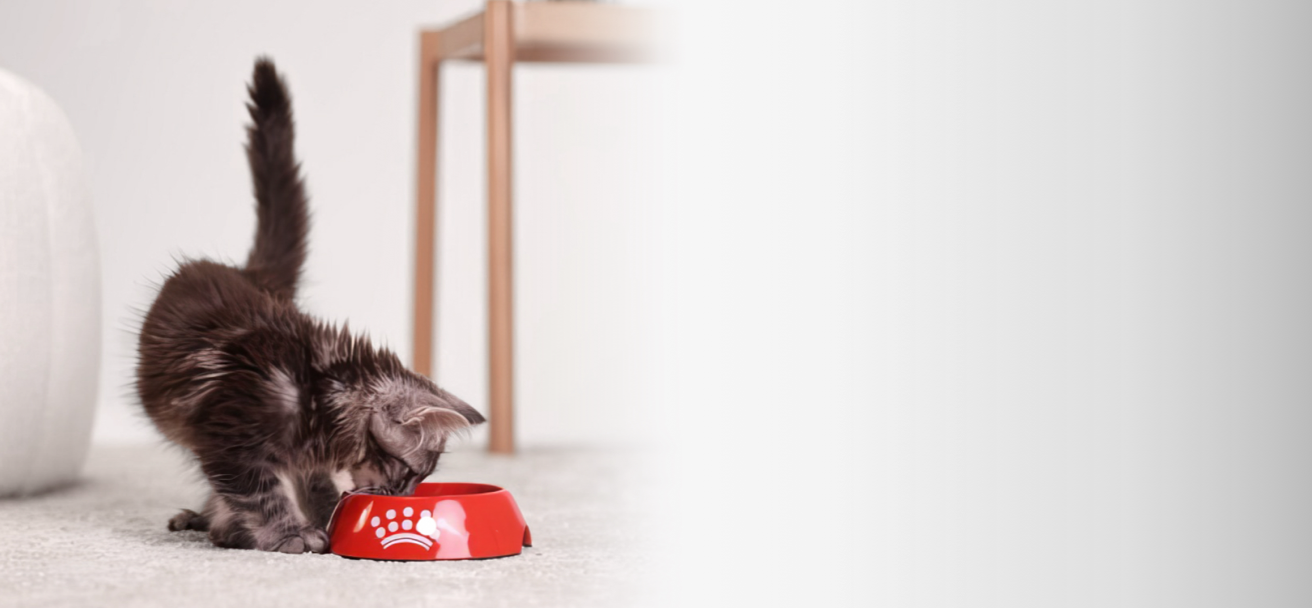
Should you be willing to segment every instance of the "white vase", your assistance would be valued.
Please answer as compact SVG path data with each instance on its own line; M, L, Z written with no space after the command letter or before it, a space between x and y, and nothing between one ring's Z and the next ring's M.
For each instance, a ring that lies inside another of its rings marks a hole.
M31 84L0 69L0 496L30 494L69 482L77 476L85 460L96 403L101 343L99 263L91 208L85 185L80 151L69 122L51 99Z

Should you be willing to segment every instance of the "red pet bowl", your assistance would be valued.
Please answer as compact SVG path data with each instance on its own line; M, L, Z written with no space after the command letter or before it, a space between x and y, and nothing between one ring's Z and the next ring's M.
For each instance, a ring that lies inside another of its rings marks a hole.
M532 546L530 533L513 497L504 489L493 485L466 483L422 483L411 496L388 496L369 494L351 494L340 500L329 527L332 553L346 557L391 560L448 560L502 557L521 554L523 546Z

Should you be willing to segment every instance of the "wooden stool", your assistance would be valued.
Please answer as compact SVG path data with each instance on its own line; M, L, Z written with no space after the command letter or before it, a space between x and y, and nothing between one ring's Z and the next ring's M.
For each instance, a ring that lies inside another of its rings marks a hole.
M441 62L452 60L483 61L487 76L489 383L490 452L514 453L513 409L512 151L511 108L512 67L515 62L640 63L656 59L659 14L649 9L584 2L511 2L507 0L490 0L483 11L449 26L420 32L414 322L414 371L431 377L434 326L436 185Z

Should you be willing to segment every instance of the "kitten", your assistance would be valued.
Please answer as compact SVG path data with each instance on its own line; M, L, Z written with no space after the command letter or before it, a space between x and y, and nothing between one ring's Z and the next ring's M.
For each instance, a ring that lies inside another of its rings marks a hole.
M186 509L170 520L169 530L203 530L216 546L293 553L327 551L329 542L325 529L341 492L365 491L409 495L420 481L433 472L450 434L485 420L478 412L426 378L408 370L391 351L373 348L368 340L303 314L293 301L305 256L308 219L306 196L293 150L294 129L288 92L271 61L257 60L250 92L247 154L253 177L258 223L254 244L244 269L204 260L186 261L164 282L145 319L138 344L137 389L148 416L168 439L193 452L212 490L200 514Z

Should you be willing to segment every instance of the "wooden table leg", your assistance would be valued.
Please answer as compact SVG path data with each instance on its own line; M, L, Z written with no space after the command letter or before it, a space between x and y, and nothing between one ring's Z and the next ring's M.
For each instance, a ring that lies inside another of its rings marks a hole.
M514 453L513 362L512 186L511 90L514 55L512 4L505 0L492 0L487 3L484 21L484 55L487 81L488 221L489 314L490 452Z
M435 307L435 263L437 136L440 71L439 34L435 32L422 32L420 38L418 115L415 255L413 337L413 371L429 377L434 372L432 366Z

